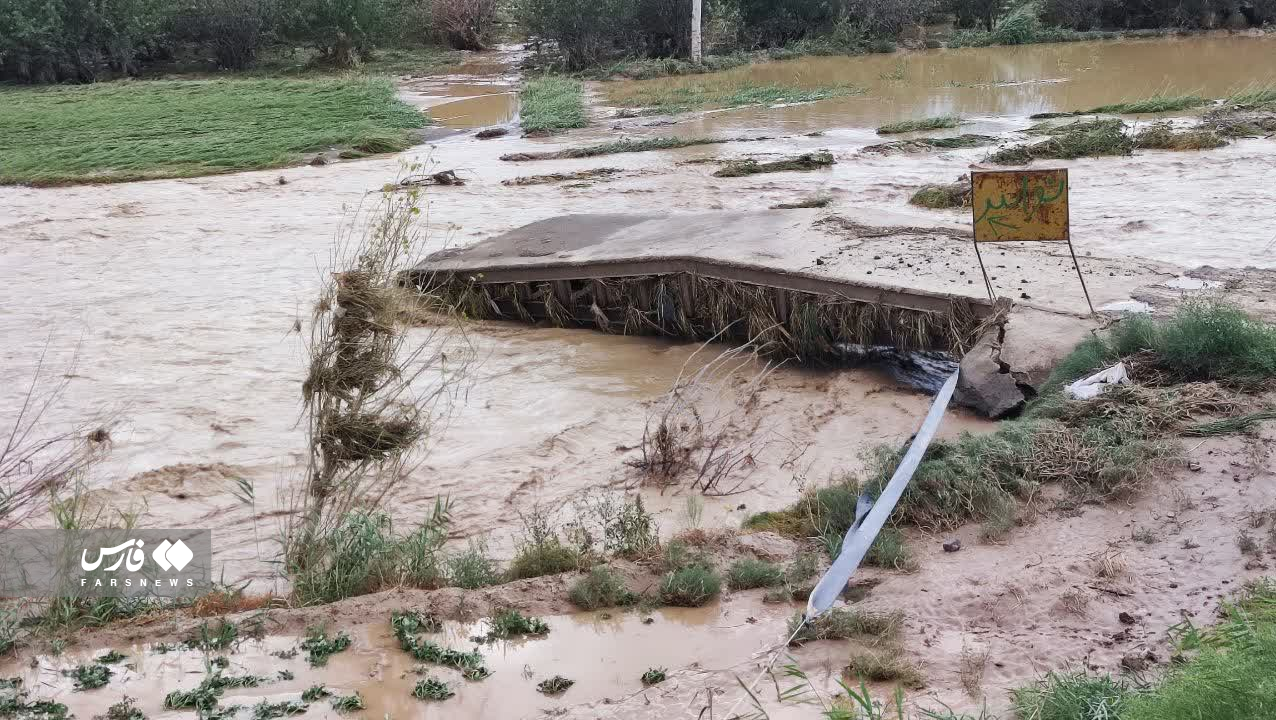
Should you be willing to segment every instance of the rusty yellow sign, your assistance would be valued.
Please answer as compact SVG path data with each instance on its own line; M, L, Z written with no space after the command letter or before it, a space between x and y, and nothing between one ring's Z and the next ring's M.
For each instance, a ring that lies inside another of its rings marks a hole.
M1069 240L1068 178L1066 169L1018 171L975 171L971 172L974 241L979 242L1020 241L1054 241L1065 242Z

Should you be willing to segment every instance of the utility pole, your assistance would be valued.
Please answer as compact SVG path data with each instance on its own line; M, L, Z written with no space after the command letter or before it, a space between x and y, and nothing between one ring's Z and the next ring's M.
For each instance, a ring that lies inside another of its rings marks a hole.
M701 28L702 6L702 0L692 0L691 31L690 45L691 61L699 64L702 60L702 37Z

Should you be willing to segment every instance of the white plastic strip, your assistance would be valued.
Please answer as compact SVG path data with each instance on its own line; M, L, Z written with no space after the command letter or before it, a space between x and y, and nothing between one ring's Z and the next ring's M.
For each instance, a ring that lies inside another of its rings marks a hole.
M848 530L839 555L810 594L805 615L807 621L812 620L829 609L844 589L894 509L921 460L943 418L958 380L958 373L953 373L941 388L921 426L892 477L866 515Z

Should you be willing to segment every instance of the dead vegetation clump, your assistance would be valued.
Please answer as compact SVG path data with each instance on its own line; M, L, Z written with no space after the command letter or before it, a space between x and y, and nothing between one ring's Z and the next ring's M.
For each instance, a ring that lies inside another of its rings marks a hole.
M901 611L880 612L849 607L840 607L832 609L804 624L800 615L790 619L787 633L791 635L790 646L798 646L812 641L853 639L871 645L878 645L897 640L901 634L904 617Z
M991 654L991 647L985 646L979 650L972 649L969 645L963 644L959 664L959 676L962 686L971 698L979 699L983 692L982 687L987 665Z
M581 181L603 179L621 172L621 169L612 167L603 167L572 172L524 176L503 180L502 184L508 186L522 186L548 184L571 181Z
M926 185L918 189L910 198L908 202L913 205L930 209L944 209L970 207L972 202L972 191L968 177L950 184L944 184Z
M773 288L692 273L528 283L484 283L472 276L443 273L413 278L432 301L467 318L533 321L543 319L558 327L595 327L600 330L630 335L658 335L696 340L751 344L761 352L813 363L845 361L839 344L886 345L908 350L941 348L959 353L972 346L983 324L966 301L955 298L946 312L920 311L849 300L838 296L796 291L778 291Z
M794 157L781 160L760 163L752 158L729 162L726 166L714 172L712 176L723 178L740 177L758 174L789 171L806 171L815 170L831 166L835 161L832 154L828 152L803 153Z
M376 512L384 497L406 474L409 455L429 434L434 408L450 399L469 362L463 351L443 345L453 337L446 322L409 342L400 322L416 299L402 287L400 273L415 262L420 238L415 221L419 213L419 190L402 193L387 191L372 211L361 214L339 239L331 273L313 312L308 347L309 371L302 387L309 445L305 482L294 501L299 506L286 527L285 560L299 602L328 602L409 578L414 583L437 581L437 571L422 565L439 547L446 536L447 508L442 506L414 532L398 537L384 513Z
M1136 149L1155 149L1180 151L1213 149L1227 145L1227 141L1213 130L1196 128L1183 130L1176 130L1171 122L1158 122L1136 133L1134 137L1134 144Z
M763 417L750 412L756 395L776 366L760 360L754 351L745 346L724 351L692 373L684 366L673 386L649 416L639 445L640 457L627 463L641 471L648 482L670 486L688 478L688 488L707 495L733 495L749 489L748 480L758 466L758 461L777 440L763 426ZM742 395L741 401L722 404L721 399L732 394ZM686 362L697 362L703 347Z
M937 138L926 137L880 143L866 146L860 149L862 153L877 154L910 153L917 153L948 149L962 149L979 147L996 144L998 137L976 134L963 134L957 136Z

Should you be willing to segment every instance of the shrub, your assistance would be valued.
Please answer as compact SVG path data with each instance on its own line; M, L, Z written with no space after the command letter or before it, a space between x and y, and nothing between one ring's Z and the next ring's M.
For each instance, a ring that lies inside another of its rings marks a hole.
M174 18L172 33L177 39L185 39L210 50L218 68L240 70L253 66L259 52L272 35L276 9L274 0L195 0L188 9Z
M567 69L576 70L595 64L614 55L634 33L634 16L635 4L626 0L527 0L518 6L522 24L531 35L554 42Z
M447 569L447 579L450 585L467 589L474 589L499 584L501 576L497 562L489 555L485 542L471 540L466 550L448 557L446 561Z
M92 82L105 73L130 74L138 71L139 59L162 49L164 33L173 4L164 0L117 0L113 2L87 2L83 0L7 0L0 9L0 80L16 80L22 82L56 82L63 81Z
M432 13L435 28L453 48L465 50L486 50L491 29L496 18L497 0L433 0Z
M356 66L362 57L370 52L378 42L388 36L390 25L390 6L387 0L296 0L281 17L281 32L284 36L312 47L319 51L322 63L336 67L347 68Z
M781 568L771 563L751 558L746 558L737 561L730 566L727 573L728 586L733 590L743 590L780 585L785 579L785 573Z
M569 597L572 603L583 610L590 610L627 604L633 601L633 595L625 586L622 579L613 571L603 565L592 569L589 574L574 583L569 592Z
M660 599L667 605L686 607L697 607L705 605L719 594L721 587L721 579L712 569L702 565L697 564L680 568L666 574L660 587Z

